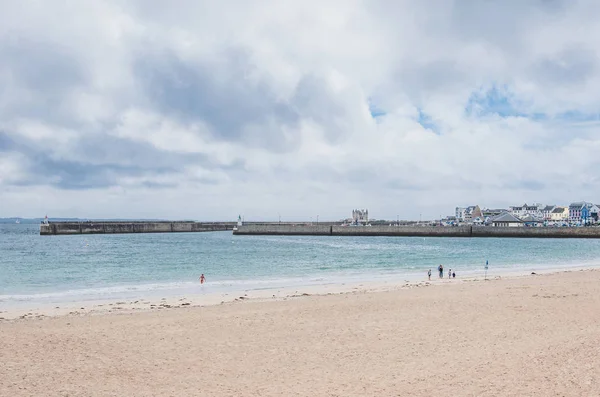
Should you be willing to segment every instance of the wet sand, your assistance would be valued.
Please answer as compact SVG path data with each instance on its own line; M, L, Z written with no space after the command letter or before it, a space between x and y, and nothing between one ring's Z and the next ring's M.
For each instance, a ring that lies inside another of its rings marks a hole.
M117 309L105 312L0 320L0 396L51 396L305 396L527 396L600 396L600 270L585 270L491 280L453 280L449 282L403 286L373 293L362 288L322 295L301 291L294 296L272 299L245 299L208 306L166 304L160 309Z

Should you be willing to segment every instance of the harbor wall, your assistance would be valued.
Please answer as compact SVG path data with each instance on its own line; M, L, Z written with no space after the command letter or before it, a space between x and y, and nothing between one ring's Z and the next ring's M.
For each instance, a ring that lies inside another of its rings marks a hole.
M343 236L404 236L427 237L482 237L545 238L600 238L600 227L559 228L555 227L480 227L466 226L452 227L430 226L426 227L414 226L379 226L361 227L324 225L289 225L267 224L258 225L244 224L232 232L236 235L320 235Z
M233 234L240 235L330 235L334 226L323 224L325 225L297 225L275 224L246 224L238 227L236 231L234 228Z
M268 223L250 223L237 227L235 222L134 222L92 222L56 222L40 226L40 235L112 234L139 233L202 232L233 230L234 235L285 235L380 236L452 237L505 237L528 238L600 238L600 227L482 227L466 226L452 227L430 226L425 227L417 226L400 226L378 225L368 227L364 226L357 227L328 224L290 224Z
M379 226L363 227L332 226L332 235L347 236L413 236L436 237L469 237L471 230L471 226L449 227L428 227L396 226L383 225Z
M183 232L197 232L220 231L232 230L235 224L234 222L213 223L193 222L95 222L54 222L47 225L40 225L40 235L62 235L85 234L116 234L139 233L160 233Z
M290 225L268 224L244 224L232 232L236 235L325 235L348 236L434 236L457 237L469 237L471 228L469 226L448 228L442 227L427 227L393 226L383 225L367 227L354 227L334 225Z
M472 227L471 237L506 237L529 238L600 238L600 227Z

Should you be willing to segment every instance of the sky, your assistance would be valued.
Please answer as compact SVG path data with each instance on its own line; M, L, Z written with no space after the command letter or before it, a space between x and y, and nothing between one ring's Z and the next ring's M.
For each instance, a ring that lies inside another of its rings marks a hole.
M371 219L431 219L453 214L456 206L504 207L533 202L564 205L581 200L600 202L600 94L600 2L593 0L504 0L360 1L356 0L204 1L22 1L0 0L0 217L160 218L164 219L235 220L239 214L247 220L335 220L349 217L353 208L368 208Z

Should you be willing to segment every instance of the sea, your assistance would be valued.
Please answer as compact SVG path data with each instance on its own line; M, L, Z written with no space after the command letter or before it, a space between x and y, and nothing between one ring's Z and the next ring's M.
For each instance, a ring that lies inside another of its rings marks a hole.
M199 274L205 274L207 282L201 290L217 293L365 282L396 282L424 280L430 268L435 278L438 264L453 269L459 277L484 276L487 261L489 278L509 273L526 274L530 272L600 266L600 240L586 239L449 238L310 236L235 236L227 232L99 235L39 236L39 225L25 224L0 224L0 305L75 302L165 296L182 296L199 293Z

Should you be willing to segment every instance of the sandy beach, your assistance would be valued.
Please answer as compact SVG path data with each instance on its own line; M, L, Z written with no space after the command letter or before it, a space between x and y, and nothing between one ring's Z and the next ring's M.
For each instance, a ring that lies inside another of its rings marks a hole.
M600 320L597 314L600 306L600 270L584 270L490 280L469 280L402 286L378 292L368 291L366 287L321 295L303 291L293 297L245 299L208 306L162 304L163 309L124 308L107 312L90 312L0 320L0 396L416 396L600 396Z

